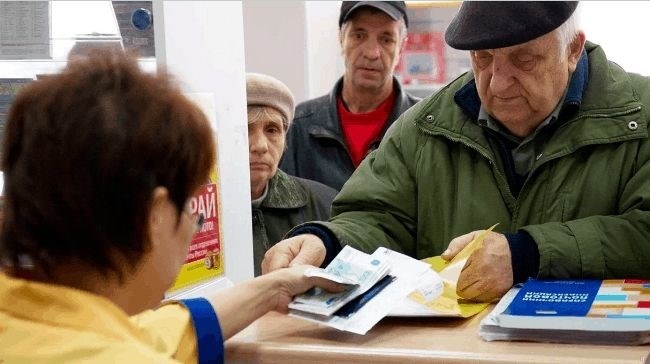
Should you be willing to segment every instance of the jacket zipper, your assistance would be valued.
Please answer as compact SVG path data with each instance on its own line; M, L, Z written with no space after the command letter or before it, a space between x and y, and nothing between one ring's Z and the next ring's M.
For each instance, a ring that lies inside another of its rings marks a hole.
M494 160L488 155L478 148L472 144L465 141L460 138L456 138L451 136L444 133L436 133L429 130L422 128L418 128L427 134L434 136L441 135L446 138L452 141L459 143L472 150L473 150L486 159L490 164L493 170L502 186L504 186L512 203L514 208L516 209L517 202L507 182L507 180L501 171L497 168Z
M530 176L539 169L542 165L547 163L553 160L566 156L568 154L561 154L563 155L558 155L550 159L546 160L538 164L534 164L533 168L531 170L528 174L521 188L519 196L525 195L526 190L529 183ZM621 112L616 113L604 114L585 114L580 116L580 118L585 118L589 117L591 118L596 117L600 118L622 116L630 114L641 110L642 108L640 105L631 109L625 110ZM519 210L519 205L515 203L515 209L513 212L512 220L514 224L514 222L518 216ZM566 123L557 130L559 131Z
M316 137L322 138L326 138L334 140L342 147L348 157L350 164L352 167L353 171L357 169L355 167L352 159L351 154L346 144L343 139L336 135L327 133L328 134L322 133L318 133L320 134L310 134Z

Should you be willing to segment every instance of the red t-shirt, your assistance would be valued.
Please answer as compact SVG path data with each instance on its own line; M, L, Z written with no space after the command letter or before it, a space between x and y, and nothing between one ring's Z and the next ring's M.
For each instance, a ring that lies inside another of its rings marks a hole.
M379 105L377 109L366 113L355 113L348 111L340 95L337 101L339 118L341 122L341 126L353 164L357 167L366 155L371 144L378 138L384 127L391 112L395 97L395 92L393 91L390 96Z

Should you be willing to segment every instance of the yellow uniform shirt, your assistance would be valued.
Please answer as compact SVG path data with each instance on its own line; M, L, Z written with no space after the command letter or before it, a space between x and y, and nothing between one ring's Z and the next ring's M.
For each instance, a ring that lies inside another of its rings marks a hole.
M197 363L197 338L190 312L182 304L168 304L156 310L150 310L131 317L106 298L81 290L9 277L0 272L0 364L25 363ZM211 349L223 352L223 341L219 347ZM220 328L216 327L220 339Z

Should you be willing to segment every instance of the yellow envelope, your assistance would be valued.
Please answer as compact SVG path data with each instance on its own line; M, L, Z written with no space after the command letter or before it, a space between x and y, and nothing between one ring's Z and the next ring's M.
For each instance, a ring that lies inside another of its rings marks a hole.
M486 235L494 229L498 224L498 223L485 230L479 234L446 264L448 265L452 265L457 262L461 260L466 259L476 250L482 247L483 241Z
M442 294L434 300L428 301L416 290L408 296L410 299L423 305L435 312L435 316L442 316L461 317L465 318L470 317L480 312L487 307L490 303L476 303L467 301L459 297L456 293L456 281L443 280L444 287ZM438 256L423 259L423 261L429 264L434 271L441 273L448 267L454 266L456 264L467 258L476 250L482 247L483 241L486 235L495 228L499 224L495 224L477 236L456 255L452 260L448 262Z

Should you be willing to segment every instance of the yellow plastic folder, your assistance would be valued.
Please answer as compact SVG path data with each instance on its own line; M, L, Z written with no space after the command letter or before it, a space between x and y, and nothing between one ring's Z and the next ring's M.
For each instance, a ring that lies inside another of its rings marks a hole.
M490 303L477 303L466 301L456 294L457 275L453 281L443 279L444 286L442 294L433 300L427 301L421 293L417 290L411 293L408 297L412 300L427 307L436 313L436 316L442 316L461 317L465 318L470 317L480 312L487 307ZM452 260L448 262L438 256L423 259L423 261L431 265L431 268L443 276L445 269L465 260L476 250L482 247L483 241L486 235L495 228L498 224L496 224L479 234L455 256Z

